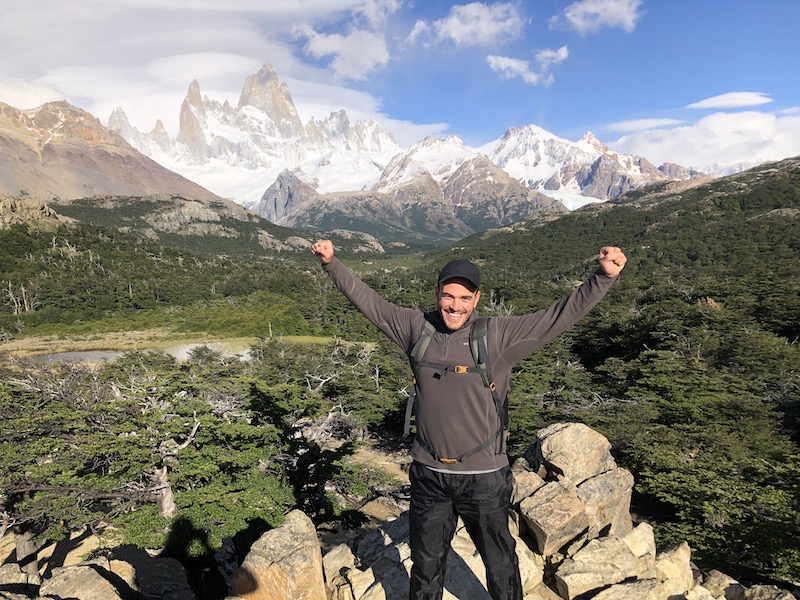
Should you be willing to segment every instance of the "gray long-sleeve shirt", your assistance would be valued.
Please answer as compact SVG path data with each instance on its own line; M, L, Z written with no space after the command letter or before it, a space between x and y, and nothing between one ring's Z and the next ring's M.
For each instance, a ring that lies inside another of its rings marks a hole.
M499 427L497 410L490 391L484 384L479 373L436 375L434 370L428 369L417 376L416 419L417 432L440 456L457 457L473 449L494 435ZM490 318L487 342L493 376L500 397L506 397L512 366L578 322L605 294L614 280L599 270L569 295L547 308L528 315ZM335 258L323 267L335 285L364 316L408 354L421 334L426 319L432 322L436 329L425 356L425 361L447 365L475 365L469 345L470 323L477 315L472 314L467 324L459 330L451 331L445 327L438 311L425 312L397 306L385 300ZM498 469L508 465L504 436L500 436L496 443L456 464L444 464L438 461L415 440L412 449L412 457L419 462L433 468L455 472L477 472Z

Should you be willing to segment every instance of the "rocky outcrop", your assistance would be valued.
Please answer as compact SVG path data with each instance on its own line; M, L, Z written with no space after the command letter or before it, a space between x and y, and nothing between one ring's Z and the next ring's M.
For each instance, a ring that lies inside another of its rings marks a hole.
M584 165L577 170L574 177L582 192L586 196L603 199L615 198L630 190L640 188L647 184L666 180L666 175L644 158L609 152L603 154L591 163Z
M15 562L0 566L0 600L54 600L58 599L85 600L141 600L145 598L162 598L170 600L196 600L180 565L175 559L158 559L147 556L145 559L128 557L124 560L103 558L55 568L40 584L27 581L28 577Z
M295 173L285 169L278 177L266 190L258 203L251 207L253 211L272 222L279 223L288 215L296 211L302 204L313 203L319 195L312 185L304 181Z
M512 532L515 536L526 600L566 600L594 598L600 600L792 600L791 593L769 586L757 586L747 589L716 571L704 576L693 567L689 545L685 543L657 552L652 526L646 523L633 524L629 511L633 479L630 473L617 466L610 452L610 444L602 435L581 424L557 424L538 432L538 441L513 466L515 483L513 497ZM350 545L341 545L328 552L322 561L330 600L402 600L406 597L411 565L408 543L408 522L406 513ZM482 562L467 532L460 525L453 540L448 563L444 599L488 600Z
M39 200L26 199L18 200L0 197L0 230L19 224L24 224L37 229L53 229L62 224L73 220L59 215L47 204L43 201Z
M717 570L703 575L692 565L690 548L686 542L657 552L652 526L645 522L634 524L629 511L633 477L624 469L618 467L610 453L610 444L601 434L581 424L556 424L538 432L537 441L513 466L514 486L510 524L515 541L526 600L795 600L790 592L765 584L747 588ZM411 566L407 511L348 542L336 544L323 555L317 531L306 514L296 510L288 514L282 525L262 535L230 578L230 600L406 600ZM55 569L40 587L28 584L26 576L15 563L0 567L0 599L67 598L78 600L105 600L152 597L139 580L139 566L116 560L102 560ZM489 600L482 561L463 524L459 523L448 558L444 599ZM186 583L167 581L159 588L161 598L188 599ZM154 571L151 563L141 564L141 575ZM182 596L168 591L180 589Z

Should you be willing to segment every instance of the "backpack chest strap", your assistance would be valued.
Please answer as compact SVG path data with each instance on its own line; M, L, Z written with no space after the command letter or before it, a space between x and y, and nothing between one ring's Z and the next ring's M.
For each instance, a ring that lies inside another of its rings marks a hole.
M443 375L450 372L460 374L476 373L485 376L485 369L478 366L460 365L447 365L425 361L418 361L416 364L416 368L424 367L427 368L431 368Z

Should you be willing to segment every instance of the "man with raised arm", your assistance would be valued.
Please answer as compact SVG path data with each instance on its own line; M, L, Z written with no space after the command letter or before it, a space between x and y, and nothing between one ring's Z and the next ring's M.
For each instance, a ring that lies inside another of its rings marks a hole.
M493 600L522 600L523 594L515 543L507 525L513 477L506 452L505 420L501 405L507 393L512 366L578 322L603 297L627 261L619 247L605 246L599 251L597 271L569 295L546 308L528 315L491 317L486 320L485 344L491 364L491 381L486 381L486 371L475 358L471 333L480 319L475 311L481 297L480 272L472 262L464 259L452 260L440 270L435 291L438 308L429 312L397 306L383 299L334 257L334 246L328 239L315 242L311 249L334 284L363 315L408 354L415 366L416 435L412 446L410 522L410 541L412 565L409 598L413 600L440 600L443 595L447 554L460 515L484 562L488 590ZM430 332L423 361L414 361L415 346L425 331Z

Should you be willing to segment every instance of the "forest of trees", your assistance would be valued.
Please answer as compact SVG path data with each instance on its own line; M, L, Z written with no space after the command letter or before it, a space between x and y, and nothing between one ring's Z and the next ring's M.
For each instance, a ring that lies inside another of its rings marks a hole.
M0 334L9 337L49 335L69 336L152 328L254 339L247 361L200 347L184 363L159 353L133 352L99 366L14 360L7 356L0 364L0 496L5 525L29 540L56 539L72 528L114 526L115 535L141 547L163 547L175 519L189 520L208 542L183 549L189 555L202 557L228 537L242 545L276 524L290 507L301 507L318 523L338 518L358 523L357 507L333 502L331 488L342 498L379 494L387 482L381 473L355 469L347 459L364 431L388 444L401 444L402 416L410 375L406 359L345 302L308 254L228 257L148 243L134 235L85 224L43 233L19 225L0 232ZM432 308L435 272L455 254L475 260L483 268L483 314L518 314L540 308L566 294L595 268L592 258L604 242L622 246L630 262L606 298L578 326L517 366L511 400L511 452L524 452L540 428L557 421L582 421L607 436L619 464L631 470L636 480L632 509L636 518L653 523L660 546L687 540L699 567L719 569L743 581L800 581L800 166L790 161L779 168L765 167L652 202L635 193L613 204L590 206L545 224L530 223L465 239L457 246L392 257L341 254L341 258L387 299L405 306ZM320 452L296 433L299 427L334 417L338 427L353 430L352 441L334 452Z

